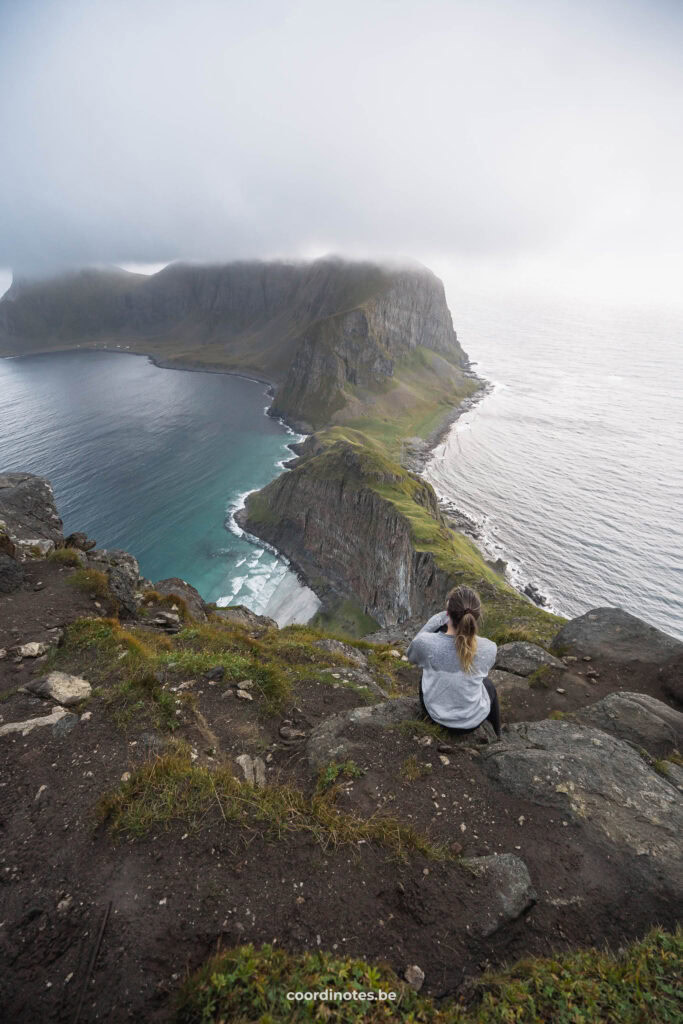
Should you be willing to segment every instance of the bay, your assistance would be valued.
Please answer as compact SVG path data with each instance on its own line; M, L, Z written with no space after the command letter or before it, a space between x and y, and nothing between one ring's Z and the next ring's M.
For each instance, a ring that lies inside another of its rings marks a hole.
M144 357L108 352L70 352L0 360L0 472L27 471L50 478L67 533L79 529L96 539L99 547L127 549L138 558L142 573L152 581L176 575L195 586L207 601L245 604L255 611L274 615L281 624L308 619L319 604L313 593L302 586L284 562L262 546L247 541L231 519L248 491L262 487L282 470L282 460L292 456L286 445L295 439L290 430L264 413L269 403L265 384L233 375L159 368Z

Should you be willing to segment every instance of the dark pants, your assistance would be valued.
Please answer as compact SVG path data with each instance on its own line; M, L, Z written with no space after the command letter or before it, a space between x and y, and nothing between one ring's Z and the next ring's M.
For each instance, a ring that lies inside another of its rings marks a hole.
M501 733L500 711L497 693L495 687L487 676L483 679L483 684L490 698L490 710L484 721L490 721L491 724L497 736L500 737ZM478 726L467 728L460 728L441 726L449 732L455 734L464 734L473 732ZM419 698L422 709L426 717L430 718L429 713L424 702L422 690L422 682L420 682Z

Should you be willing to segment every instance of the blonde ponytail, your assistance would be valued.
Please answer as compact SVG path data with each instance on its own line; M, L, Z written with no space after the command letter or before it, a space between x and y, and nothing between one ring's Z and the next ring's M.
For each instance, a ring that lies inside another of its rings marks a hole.
M481 601L475 591L467 587L459 587L450 592L447 603L447 611L456 630L455 645L464 671L469 673L477 650L477 643L478 625L481 618Z

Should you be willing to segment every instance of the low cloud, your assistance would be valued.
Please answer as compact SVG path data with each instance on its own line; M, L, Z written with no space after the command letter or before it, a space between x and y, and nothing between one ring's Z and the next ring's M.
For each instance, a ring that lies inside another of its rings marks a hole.
M632 256L636 264L674 260L683 228L679 191L683 161L680 120L683 91L681 11L674 3L493 2L374 0L322 3L249 0L111 0L7 3L0 49L0 132L5 143L0 169L0 265L35 272L82 264L311 255L328 251L365 255L508 262Z

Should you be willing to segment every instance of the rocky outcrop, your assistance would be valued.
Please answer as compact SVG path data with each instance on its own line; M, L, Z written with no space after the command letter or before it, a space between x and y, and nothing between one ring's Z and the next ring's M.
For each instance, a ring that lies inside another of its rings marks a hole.
M656 758L664 758L677 750L683 750L683 715L662 702L646 694L621 692L610 694L601 700L574 713L573 718L583 724L598 728L634 745L639 750L644 750Z
M605 658L614 663L638 663L652 665L662 665L670 659L683 655L683 643L619 608L602 607L594 609L579 617L571 620L562 628L553 641L553 649L564 654L600 659Z
M306 747L309 763L318 771L333 761L342 761L353 758L367 749L372 743L372 736L380 730L392 728L403 723L424 718L419 699L410 697L399 697L386 700L371 706L357 707L327 718L311 731ZM451 737L453 745L486 744L494 734L488 723L484 722L481 727L473 732Z
M272 412L292 420L305 416L308 421L301 426L317 428L329 423L332 414L345 403L344 392L347 387L373 388L392 376L396 362L421 346L441 354L461 365L465 365L465 357L458 345L446 301L442 283L429 272L420 270L393 274L387 287L379 290L357 307L316 322L303 334L285 382L276 395Z
M385 627L415 615L427 617L453 583L450 575L436 566L432 553L415 550L409 519L381 493L383 486L410 486L412 499L432 514L437 526L441 520L436 497L430 485L410 473L397 474L391 464L341 442L276 479L261 491L249 496L240 522L284 553L303 573L314 589L330 585L341 594L353 596L368 614Z
M269 617L256 614L245 606L239 605L235 606L228 606L212 609L211 614L225 622L251 629L279 628L277 622L273 619Z
M542 667L554 668L564 671L565 665L542 648L532 643L516 641L503 645L498 648L495 666L500 671L522 676L528 676Z
M0 476L0 548L7 554L20 561L33 555L44 556L57 547L62 546L64 541L62 521L58 514L51 485L47 479L27 473L9 473Z
M653 770L633 746L599 729L556 720L511 725L504 742L484 748L483 755L486 772L503 789L514 796L555 808L563 818L586 830L586 843L614 844L631 856L634 869L657 885L664 877L672 890L680 889L683 883L680 859L680 836L683 825L683 805L675 788Z
M94 549L88 553L88 565L105 573L108 578L109 589L119 605L120 613L125 617L135 617L141 601L140 587L141 583L138 563L136 558L128 552L118 549Z

